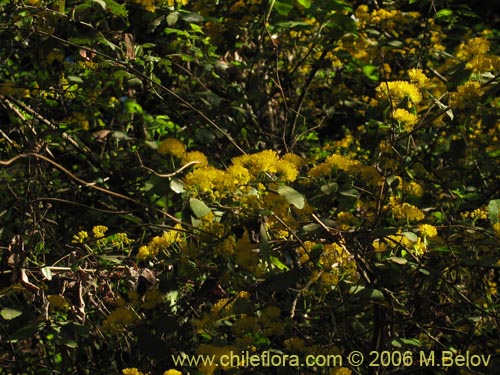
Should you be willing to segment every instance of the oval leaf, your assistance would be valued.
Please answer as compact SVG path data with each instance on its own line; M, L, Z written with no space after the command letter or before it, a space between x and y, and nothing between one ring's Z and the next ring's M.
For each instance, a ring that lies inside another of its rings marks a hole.
M289 204L293 205L299 209L303 208L305 204L305 201L303 195L292 188L288 186L281 186L278 190L279 195L285 198Z
M196 198L190 198L190 206L192 210L196 217L200 218L210 213L211 209L202 201Z
M22 315L22 311L19 310L14 308L2 308L4 309L0 310L0 314L4 320L11 320L21 315Z

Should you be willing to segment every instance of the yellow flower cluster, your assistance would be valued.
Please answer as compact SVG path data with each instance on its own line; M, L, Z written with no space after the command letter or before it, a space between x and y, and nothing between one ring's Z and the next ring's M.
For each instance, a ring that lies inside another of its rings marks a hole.
M179 371L174 369L171 369L166 371L162 374L165 375L182 375L182 372Z
M168 4L168 6L172 7L176 5L184 5L184 6L188 4L188 0L167 0Z
M93 234L93 237L96 239L104 237L106 232L108 229L108 227L101 225L96 225L98 226L94 226L92 230Z
M406 110L407 109L398 108L392 114L394 119L399 122L402 123L406 132L410 132L412 131L414 126L418 123L418 117L415 115Z
M409 100L408 106L416 105L422 101L422 95L419 89L415 84L405 81L390 81L381 83L376 89L377 97L381 99L387 99L391 101L393 106L396 107L404 100L407 99Z
M411 68L413 69L409 69L408 74L410 79L410 83L415 84L419 87L422 88L430 87L432 84L429 78L425 75L421 69Z
M81 231L74 235L71 242L74 244L80 243L84 243L88 240L89 236L88 232L86 231Z
M377 184L380 178L380 175L375 167L363 165L360 161L354 160L342 155L334 154L328 157L324 162L314 166L309 172L310 177L325 177L337 170L342 170L353 175L358 175L367 182L371 184Z
M375 251L386 251L388 247L394 249L398 247L402 247L405 251L409 251L415 256L422 256L427 250L427 245L428 243L426 239L421 237L417 237L414 239L410 236L400 232L397 233L397 234L386 237L386 241L387 245L382 245L382 248L379 244L378 250L374 245ZM382 250L384 246L385 246L385 250Z
M310 258L311 255L315 256L317 251L322 251L316 263L321 267L321 271L317 270L313 272L313 278L319 277L324 286L336 286L342 277L353 278L356 274L356 264L350 252L342 245L338 243L327 244L325 245L317 244L311 241L304 241L305 249L301 247L297 249L299 256L300 256L299 263L304 264L310 260L315 260Z
M103 328L111 333L119 333L125 330L129 325L134 323L139 319L138 315L127 307L119 307L111 312L108 316L103 322Z
M397 29L399 25L408 23L410 19L418 19L421 15L417 12L407 12L405 13L399 10L390 10L382 8L370 12L368 6L364 4L356 8L355 14L360 24L364 27L368 24L380 25L387 29L392 31Z
M431 239L436 238L438 234L435 226L428 224L422 224L418 226L420 234L424 239Z
M141 261L155 256L162 251L166 252L169 247L175 243L182 241L182 237L180 233L183 229L181 224L176 224L174 228L169 231L165 231L162 236L156 236L147 244L140 247L137 255L137 259Z
M301 162L300 157L292 155L286 156L280 159L275 151L267 150L255 154L245 155L238 157L232 159L232 164L225 170L218 169L210 165L198 168L187 174L184 180L186 187L190 190L202 194L207 194L213 199L220 199L229 195L237 194L242 195L240 189L248 184L252 178L264 178L266 174L288 182L295 180L299 173L298 166Z
M485 220L488 218L488 214L487 210L483 207L484 208L478 208L472 211L468 211L464 212L461 213L462 218L467 219L469 218L475 221L475 220L482 219L480 220Z
M462 110L466 108L474 107L476 105L481 101L481 97L483 93L483 90L480 83L476 81L469 81L464 84L457 87L457 91L451 94L451 98L450 105L453 108Z
M206 156L201 152L197 151L193 151L191 152L187 152L182 159L181 164L185 165L191 162L196 162L198 163L194 164L193 168L198 168L207 167L208 165L208 160Z
M500 222L498 222L493 224L493 229L496 237L500 239Z
M470 39L466 42L460 45L457 50L456 57L460 59L468 59L479 55L483 55L487 53L490 49L490 42L486 39L479 37L475 37Z
M157 152L163 155L169 155L173 156L177 158L183 158L186 152L186 146L182 142L175 138L167 138L158 144Z
M269 174L276 174L284 180L290 182L295 180L298 175L298 170L296 164L284 158L280 158L274 150L265 150L258 153L247 155L243 155L232 159L233 165L238 165L247 169L253 177L257 177L262 174L268 173ZM296 157L290 156L288 158L296 161L298 161Z
M423 220L425 216L423 212L417 207L405 202L400 202L396 197L392 196L389 199L388 207L396 219L403 219L409 221L418 221Z

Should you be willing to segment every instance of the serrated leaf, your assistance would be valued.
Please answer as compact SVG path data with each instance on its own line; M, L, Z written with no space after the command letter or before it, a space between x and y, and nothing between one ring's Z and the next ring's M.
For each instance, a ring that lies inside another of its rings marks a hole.
M210 213L211 213L211 209L202 201L196 198L190 198L189 202L190 204L191 209L197 218L200 218Z
M292 188L288 186L281 186L278 190L279 195L285 198L289 204L293 205L299 209L303 208L305 204L305 200L303 195Z
M4 309L0 310L0 314L4 320L11 320L21 315L22 315L23 312L20 310L13 308L2 308Z
M42 273L47 280L52 280L52 273L50 268L48 267L43 267L41 270Z

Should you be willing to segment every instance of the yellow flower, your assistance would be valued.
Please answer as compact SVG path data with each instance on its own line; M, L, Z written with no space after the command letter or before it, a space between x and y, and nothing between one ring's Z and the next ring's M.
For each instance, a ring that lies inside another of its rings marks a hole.
M118 333L126 329L128 325L134 323L138 318L136 314L132 311L126 307L118 307L117 309L111 312L108 316L103 322L103 327L110 332L114 333Z
M494 232L498 239L499 238L500 240L500 222L498 222L493 224L493 228Z
M427 246L425 242L419 237L416 243L414 243L413 248L413 252L415 256L421 256L426 252L427 248Z
M99 226L94 226L92 230L94 238L96 238L96 239L104 237L106 232L108 229L107 227L102 225L97 225Z
M386 243L381 241L379 240L381 239L375 239L372 243L372 245L374 249L375 252L383 252L387 251L388 248Z
M127 368L122 370L123 375L148 375L141 372L136 368Z
M399 202L395 197L391 197L389 203L389 207L395 218L400 219L405 219L409 221L418 221L423 220L425 216L423 212L417 207L405 202Z
M429 78L425 75L421 69L417 69L413 68L408 71L409 79L410 77L410 82L413 83L417 84L420 88L424 88L429 86L430 82Z
M344 367L338 367L330 370L329 375L351 375L352 373L353 372L349 369Z
M406 81L391 81L381 83L376 89L378 98L390 99L394 106L397 106L401 101L405 99L409 99L412 103L416 105L422 101L422 95L419 90L418 87L411 83Z
M475 105L480 102L483 91L479 82L475 81L469 81L464 84L457 87L457 91L451 94L451 101L450 106L459 109L464 109Z
M419 227L420 235L425 238L433 238L437 236L437 230L435 226L428 224L421 224Z
M74 235L72 239L72 243L84 243L89 237L88 233L85 231L81 231L76 235Z
M208 161L206 156L201 152L197 151L193 151L185 154L181 162L182 165L184 165L195 161L199 163L193 165L193 168L198 168L205 167L208 165Z
M174 369L171 369L166 371L162 374L165 375L182 375L182 372L179 371Z
M421 185L416 182L412 181L410 183L406 184L405 183L404 189L407 194L411 196L418 197L422 197L424 193L424 191Z
M298 155L297 155L293 153L286 153L282 158L282 160L285 160L293 164L298 168L302 167L304 164L304 159Z
M400 108L398 108L392 114L394 119L404 124L404 130L408 132L412 130L414 125L418 123L418 117L404 109Z
M177 139L173 138L168 138L159 143L157 151L162 155L171 155L178 158L182 158L186 151L186 146L181 142Z

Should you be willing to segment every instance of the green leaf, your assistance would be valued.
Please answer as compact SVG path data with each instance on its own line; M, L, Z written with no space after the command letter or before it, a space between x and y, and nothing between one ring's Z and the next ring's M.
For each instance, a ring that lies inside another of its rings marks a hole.
M22 315L23 312L22 311L15 308L2 308L4 309L0 310L0 314L4 320L11 320L21 315Z
M48 267L43 267L41 270L42 273L47 280L52 280L52 273L50 268Z
M370 79L376 81L378 81L379 77L378 67L373 65L364 65L362 68L363 73Z
M288 186L281 186L278 190L279 195L285 198L289 204L293 205L299 209L303 208L305 204L305 200L303 195L292 188Z
M376 301L380 301L385 299L383 292L377 289L366 288L362 286L352 286L349 291L351 294L355 295L361 299L366 300Z
M289 269L289 267L282 263L278 258L271 256L270 259L271 263L277 267L277 268L281 270L285 270L288 271Z
M124 4L120 4L117 2L113 0L104 0L104 2L111 13L117 16L127 17L128 13L128 12Z
M197 218L200 218L212 212L210 208L202 201L196 198L190 198L189 202L191 209Z
M172 191L179 194L184 192L184 187L183 183L180 179L174 178L172 178L170 182L170 187Z
M400 265L404 265L408 263L408 260L406 258L398 257L388 257L387 260Z
M130 114L135 113L143 114L143 110L142 108L139 104L132 100L126 100L123 104L125 108L125 111Z
M415 233L411 232L403 232L402 234L409 240L412 242L417 242L418 238L418 237Z
M14 343L20 340L24 340L33 337L36 333L40 331L45 327L45 323L44 322L40 322L36 324L29 324L24 326L18 330L12 335L10 340L9 341Z
M403 338L397 338L392 341L391 344L396 347L401 348L403 345L410 346L420 347L421 345L421 341L416 338L409 339Z
M102 8L104 11L106 8L106 2L102 0L93 0L93 2L99 4Z
M447 17L453 14L453 11L449 9L442 9L436 13L436 18Z
M172 26L176 24L178 20L179 16L177 12L173 12L169 14L166 19L169 26Z
M275 1L274 4L273 8L281 15L286 17L293 8L293 5L290 3L288 3L280 1Z
M332 182L321 186L321 191L325 194L330 194L335 193L338 189L338 185L336 182Z
M305 8L307 9L310 8L312 1L313 0L297 0L297 2Z
M496 200L491 200L488 204L488 211L489 219L492 225L493 224L498 223L500 220L500 211L499 213L500 205L500 199L494 199Z
M83 83L83 81L80 77L72 75L68 75L70 76L67 76L68 81L74 82L77 83Z

